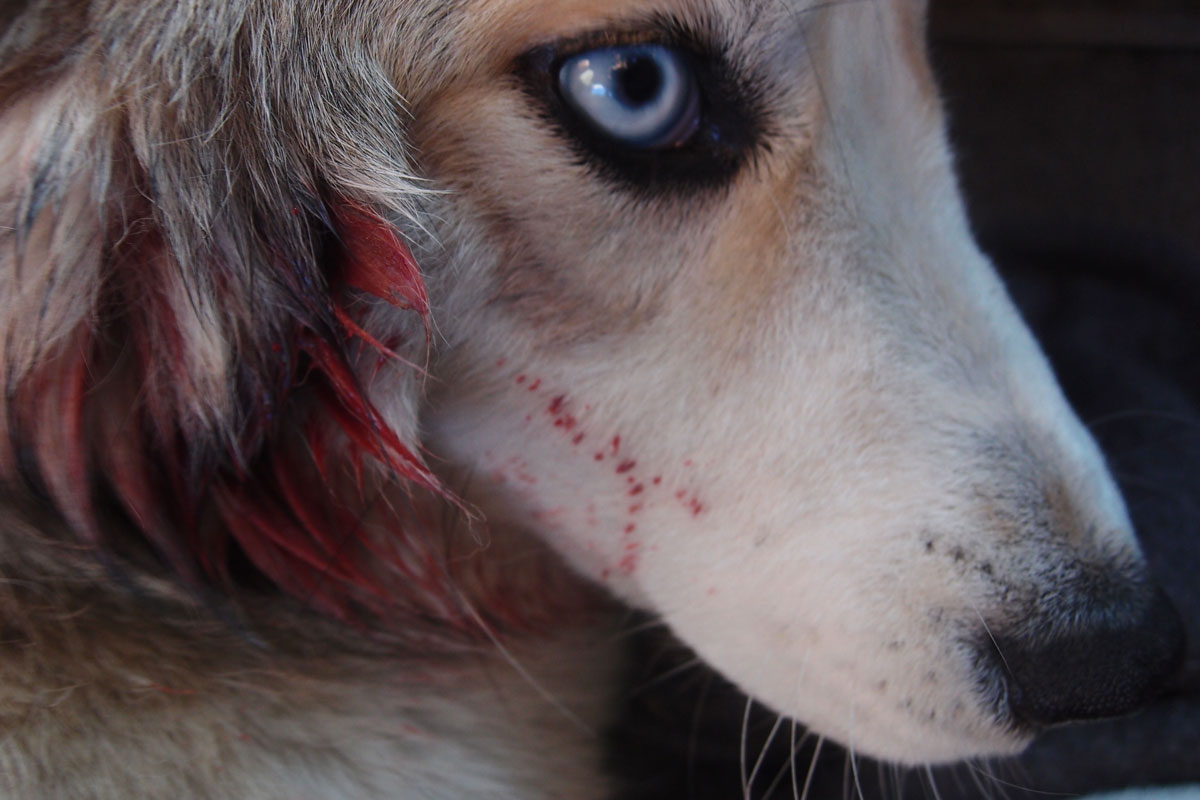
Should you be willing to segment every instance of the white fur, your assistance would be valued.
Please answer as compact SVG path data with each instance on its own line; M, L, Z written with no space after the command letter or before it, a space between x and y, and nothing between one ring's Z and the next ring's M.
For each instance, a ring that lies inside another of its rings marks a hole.
M1065 403L1044 359L970 235L956 189L937 105L902 54L904 2L849 4L805 17L803 5L764 12L752 22L723 7L723 26L754 43L753 62L779 90L784 138L717 203L692 203L686 225L671 229L679 209L612 203L535 118L518 115L525 100L495 88L474 98L491 131L500 127L511 150L473 167L497 175L489 202L507 209L525 258L553 267L566 283L583 274L595 292L624 311L607 335L575 343L538 339L546 334L454 287L437 293L443 318L468 319L435 371L449 388L433 394L426 420L435 450L473 474L470 496L495 524L533 528L575 566L629 602L658 614L699 654L755 697L862 752L910 763L1018 750L1026 741L996 722L991 698L975 695L974 654L962 638L1003 617L1011 585L1030 597L1083 562L1137 560L1129 519L1094 444ZM496 268L480 233L462 225L442 232L459 286L463 272ZM1066 486L1071 511L1059 531L1020 521L1022 502L1039 503L1056 486ZM558 398L586 438L576 445L547 406ZM741 231L765 212L776 235L743 241ZM663 282L653 316L638 302ZM637 462L627 473L613 469L625 459ZM456 132L471 146L475 128Z

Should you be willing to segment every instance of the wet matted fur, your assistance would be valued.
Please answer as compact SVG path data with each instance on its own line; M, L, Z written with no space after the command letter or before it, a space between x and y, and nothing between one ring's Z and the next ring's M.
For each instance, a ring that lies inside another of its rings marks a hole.
M701 656L765 704L866 753L912 763L1018 750L1041 724L1134 708L1179 655L1178 626L1149 583L1123 506L1094 444L1062 399L1044 360L967 232L914 0L579 2L575 0L130 2L29 1L7 10L0 54L1 253L6 515L0 545L3 626L1 790L13 797L607 797L597 737L605 724L622 648L613 624L617 600L656 614ZM653 44L692 72L694 123L663 147L615 141L566 100L558 69L581 53Z

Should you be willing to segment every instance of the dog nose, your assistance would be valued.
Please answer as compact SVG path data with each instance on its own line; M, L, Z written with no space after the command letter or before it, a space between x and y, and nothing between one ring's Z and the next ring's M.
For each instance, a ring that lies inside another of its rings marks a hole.
M1011 638L999 637L994 640L996 655L1007 678L1009 710L1018 721L1028 725L1043 726L1070 721L1105 718L1129 713L1149 701L1160 691L1166 679L1180 666L1184 651L1183 625L1176 610L1163 591L1154 587L1149 601L1088 609L1086 613L1073 615L1077 621L1055 627L1053 634Z

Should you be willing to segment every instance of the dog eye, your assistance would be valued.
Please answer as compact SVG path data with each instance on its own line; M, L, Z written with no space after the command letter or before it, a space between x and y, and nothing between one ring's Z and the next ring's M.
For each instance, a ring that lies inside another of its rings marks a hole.
M767 149L766 115L762 81L746 66L738 66L716 38L676 23L662 22L635 29L598 31L536 47L521 55L514 64L519 86L533 103L532 110L569 149L575 163L591 175L644 198L684 195L725 186L756 154Z
M687 142L699 128L701 113L700 95L695 74L687 60L679 52L658 44L607 47L588 51L567 59L558 71L558 87L567 104L593 129L617 143L639 150L657 150L675 147Z

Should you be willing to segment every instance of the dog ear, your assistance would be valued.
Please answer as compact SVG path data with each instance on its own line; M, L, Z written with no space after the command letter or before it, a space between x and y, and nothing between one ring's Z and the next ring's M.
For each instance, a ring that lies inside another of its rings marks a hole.
M382 163L402 163L402 144L354 121L343 87L293 87L300 111L275 97L252 96L262 82L249 57L241 74L181 41L175 56L89 45L87 31L65 37L30 23L38 59L12 62L0 79L6 93L0 123L0 159L8 166L0 184L0 280L5 301L0 314L7 447L0 460L4 475L49 499L77 538L98 551L125 556L148 548L193 586L213 579L233 585L246 566L323 611L346 618L362 607L426 603L441 566L431 545L411 530L373 539L359 533L373 471L415 493L444 494L421 457L414 421L384 419L363 385L378 359L396 376L389 391L417 394L420 376L406 363L427 347L429 304L421 274L400 234L386 219L405 213L400 168L356 174L354 154L369 153ZM380 301L408 311L413 320L384 339L360 327L358 311ZM343 165L310 143L324 137L338 137ZM328 118L313 119L312 108L326 108ZM392 526L413 525L396 512Z

